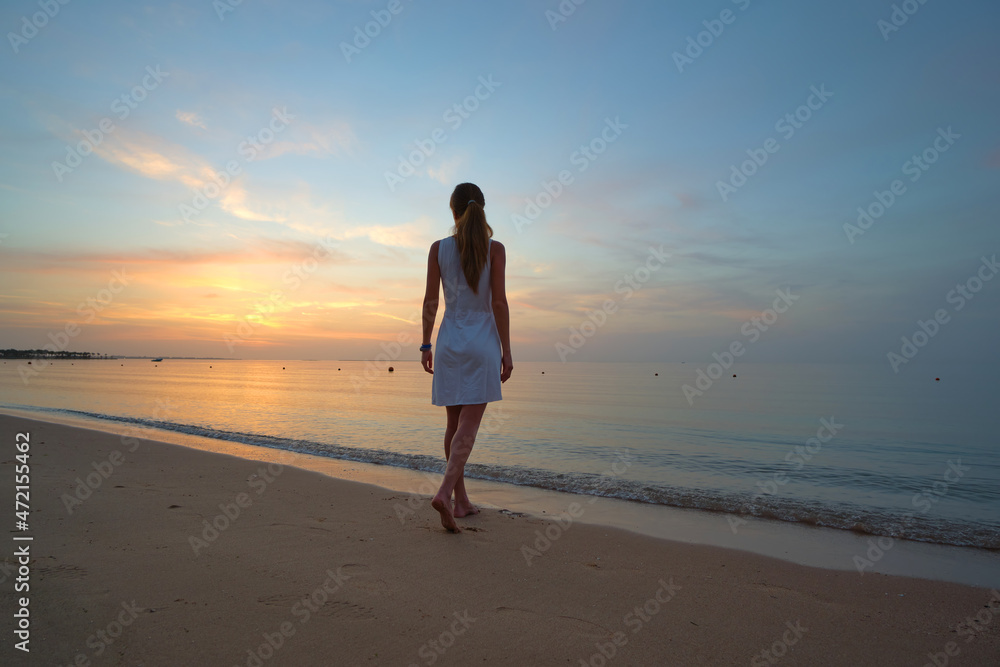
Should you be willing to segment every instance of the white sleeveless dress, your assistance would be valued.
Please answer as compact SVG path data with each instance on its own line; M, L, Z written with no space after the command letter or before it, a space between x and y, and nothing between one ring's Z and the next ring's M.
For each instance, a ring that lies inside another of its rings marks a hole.
M478 294L470 288L461 267L460 256L455 238L449 237L439 241L438 257L445 301L445 310L433 354L432 404L438 406L469 405L502 400L500 379L502 348L493 313L490 276L491 263L488 257L479 279Z

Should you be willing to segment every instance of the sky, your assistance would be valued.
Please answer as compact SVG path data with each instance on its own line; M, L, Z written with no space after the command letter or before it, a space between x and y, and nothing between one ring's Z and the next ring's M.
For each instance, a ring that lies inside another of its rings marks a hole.
M52 348L113 354L261 359L416 359L428 247L451 233L450 192L461 181L481 185L494 238L505 245L514 361L710 361L740 343L740 361L872 363L903 372L919 362L993 363L1000 312L1000 283L991 260L1000 249L997 209L1000 202L1000 40L995 39L1000 7L988 0L909 2L737 0L660 2L516 0L500 3L389 1L56 2L13 0L0 9L5 39L0 89L0 348Z

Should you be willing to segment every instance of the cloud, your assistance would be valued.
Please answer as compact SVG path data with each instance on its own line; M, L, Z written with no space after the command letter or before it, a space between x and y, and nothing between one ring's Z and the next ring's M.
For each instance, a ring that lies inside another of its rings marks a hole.
M206 125L196 113L192 112L186 112L179 110L176 111L175 117L182 122L195 127L199 127L203 129L207 129Z
M287 219L284 215L274 212L267 212L268 209L274 210L274 205L269 203L247 203L247 191L238 183L234 182L224 190L219 200L219 206L228 213L245 220L283 222Z
M119 127L115 133L107 135L101 143L94 148L94 153L108 162L125 168L151 179L176 181L193 188L199 188L208 183L213 173L211 164L182 146L171 144L155 136Z
M107 161L135 172L150 179L179 182L195 191L203 192L206 186L216 183L214 167L208 161L184 147L167 141L155 135L119 128L114 134L108 135L102 143L95 148L95 153ZM262 201L250 201L243 183L245 176L233 179L227 187L223 188L216 202L221 209L234 216L246 220L283 222L287 217L276 210L276 205L264 197Z
M340 263L351 261L349 256L333 247L328 248L317 243L286 239L259 238L245 242L238 246L212 250L183 250L152 248L112 252L65 250L39 251L18 250L5 252L0 246L0 257L4 270L15 270L19 273L53 273L59 276L70 271L93 271L106 274L112 269L124 266L128 270L145 266L157 266L169 269L179 266L208 265L278 264L282 265L300 262L305 258L315 256L318 251L328 249L331 257Z
M154 180L179 182L192 190L190 196L216 182L215 175L222 171L216 165L183 146L169 141L160 136L119 126L114 133L108 133L94 149L96 155L110 163ZM352 154L357 141L349 124L342 121L332 121L322 126L312 125L293 120L281 139L265 145L253 161L275 158L284 154L311 155L329 155ZM302 209L313 219L320 209L313 205L303 207L302 196L297 192L290 201L246 187L247 175L243 174L233 179L214 200L218 207L233 216L246 220L284 223L289 220L292 208ZM75 142L85 138L82 130L71 126L56 116L48 115L45 120L51 132L69 141ZM205 128L205 123L196 113L177 110L176 118L185 124ZM160 225L173 226L168 221L156 221ZM189 221L200 225L196 216Z
M431 230L437 222L428 216L422 216L416 220L393 226L383 226L379 225L354 227L344 233L345 238L367 237L375 243L386 246L412 248L428 248L433 240Z
M327 156L325 155L354 155L357 143L357 139L349 124L342 121L332 121L322 126L304 123L293 119L287 129L280 135L281 139L265 145L255 158L255 161L271 159L287 154Z
M463 159L457 155L441 162L438 167L428 166L426 171L429 177L445 185L450 185L455 182L459 167L463 164Z
M391 314L387 313L375 312L369 312L368 315L380 317L413 325L417 324L417 322L413 320L404 318Z

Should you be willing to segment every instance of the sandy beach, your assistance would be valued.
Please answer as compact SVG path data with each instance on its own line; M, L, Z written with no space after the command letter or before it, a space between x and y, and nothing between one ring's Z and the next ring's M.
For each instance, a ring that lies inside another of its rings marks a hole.
M457 536L444 532L428 500L300 469L16 417L2 415L2 492L11 511L1 576L4 629L1 642L4 664L47 665L640 665L994 665L1000 662L1000 593L944 582L811 568L738 551L659 540L621 530L572 522L573 504L559 520L546 520L490 509L460 522L467 529ZM18 432L29 434L30 510L28 531L15 530L14 485ZM14 647L26 637L14 635L27 600L29 654ZM27 547L28 575L16 569Z

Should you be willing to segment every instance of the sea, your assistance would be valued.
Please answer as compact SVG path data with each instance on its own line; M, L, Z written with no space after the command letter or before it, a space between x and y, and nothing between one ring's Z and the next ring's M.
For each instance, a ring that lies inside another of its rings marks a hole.
M940 367L931 374L894 372L887 366L816 364L741 364L725 370L689 363L567 363L519 362L503 390L503 401L489 404L465 477L515 487L614 499L644 506L693 510L738 533L740 526L755 520L824 528L859 535L1000 552L1000 405L993 368L973 366ZM434 474L443 472L444 409L430 405L431 377L415 361L386 362L309 360L286 361L102 359L33 361L34 373L25 374L26 360L6 360L0 367L0 408L49 417L71 417L95 425L127 425L264 448Z

